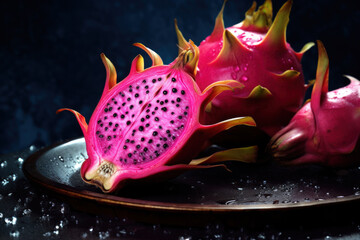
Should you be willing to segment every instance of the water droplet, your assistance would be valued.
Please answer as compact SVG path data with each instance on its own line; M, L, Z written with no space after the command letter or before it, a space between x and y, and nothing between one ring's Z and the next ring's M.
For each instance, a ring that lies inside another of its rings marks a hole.
M83 239L87 238L88 234L87 233L83 233L82 236Z
M17 238L20 236L20 235L19 231L15 230L14 230L9 233L10 237Z
M5 168L7 165L7 161L3 161L0 165L1 168Z
M229 200L225 202L225 205L232 205L236 204L236 200Z
M33 211L30 209L24 209L22 213L23 216L28 215Z
M243 75L241 78L242 81L247 81L248 79L248 77Z
M37 148L33 145L32 144L29 148L30 151L35 151L36 149Z
M240 187L236 189L240 190L238 191L242 191L244 189Z
M5 218L4 220L7 226L8 225L16 225L17 219L17 218L13 216L10 218Z
M236 65L233 67L235 72L239 72L240 71L240 67L237 65Z
M22 164L24 161L24 159L20 157L17 159L18 163Z
M3 213L0 212L0 218L3 218Z
M64 158L63 157L59 155L58 158L61 162L64 162Z
M50 237L51 236L51 232L47 232L42 235L45 237Z
M1 182L2 186L6 186L9 182L9 180L7 179L3 179Z

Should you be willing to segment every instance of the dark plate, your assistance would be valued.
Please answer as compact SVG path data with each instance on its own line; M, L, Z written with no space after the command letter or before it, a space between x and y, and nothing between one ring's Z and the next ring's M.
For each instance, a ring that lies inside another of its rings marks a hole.
M145 186L140 186L124 189L115 195L102 193L97 187L83 183L79 172L81 164L86 157L86 152L84 140L80 138L44 149L32 155L24 162L23 171L29 179L38 184L67 198L75 199L80 206L82 202L92 202L98 206L103 205L109 206L113 209L128 209L152 212L181 213L195 213L219 215L230 213L235 215L245 212L285 212L293 210L313 209L318 206L331 206L357 202L360 198L360 168L356 167L345 169L332 169L313 165L289 167L270 164L256 165L251 165L239 163L229 163L228 167L233 171L229 172L220 167L211 169L191 170L174 179L161 183Z

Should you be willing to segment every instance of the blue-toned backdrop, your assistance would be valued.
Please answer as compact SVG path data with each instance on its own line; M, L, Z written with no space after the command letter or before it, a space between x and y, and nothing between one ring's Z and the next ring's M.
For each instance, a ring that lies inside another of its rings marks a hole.
M0 154L19 150L34 144L39 147L51 144L61 140L81 136L81 132L74 117L67 112L56 116L55 111L62 107L70 107L80 111L88 120L102 92L105 76L105 71L99 55L102 51L113 61L120 79L127 75L131 61L141 50L131 46L135 42L141 42L159 53L167 64L177 56L176 38L172 19L177 18L180 27L186 38L192 38L197 44L212 31L214 20L222 4L222 0L214 1L203 0L153 1L129 1L109 0L105 1L87 0L74 1L36 0L31 1L21 0L6 0L0 2L0 135ZM319 39L325 43L330 59L330 89L345 85L347 81L341 76L346 73L360 79L359 60L359 38L360 12L354 1L305 1L295 0L290 18L287 34L287 40L297 52L307 42ZM225 11L225 25L230 26L241 21L245 12L251 5L252 0L232 0L227 3ZM302 58L306 79L314 79L318 52L313 48ZM285 0L273 0L275 13Z

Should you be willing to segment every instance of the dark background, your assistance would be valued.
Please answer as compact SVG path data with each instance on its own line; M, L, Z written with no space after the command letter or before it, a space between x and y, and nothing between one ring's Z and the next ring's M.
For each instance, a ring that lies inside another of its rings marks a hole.
M172 20L177 17L180 28L187 39L191 38L197 44L212 32L215 18L222 5L222 0L214 1L203 0L153 1L127 1L111 0L105 1L87 0L75 1L35 0L31 1L19 0L6 0L0 2L0 132L0 153L8 153L34 145L40 147L66 139L77 137L82 135L74 116L69 113L55 114L57 108L68 107L79 110L88 120L101 95L105 79L105 70L99 56L102 51L111 59L117 69L119 79L124 78L128 73L131 61L138 53L145 54L130 44L140 42L153 49L161 55L165 63L171 62L177 55L176 38ZM312 1L294 0L287 33L287 40L296 51L300 50L305 43L319 39L323 41L330 59L330 89L346 85L347 81L342 74L346 74L360 78L359 61L359 41L360 11L354 1L335 1L330 0ZM227 27L242 21L246 10L251 6L252 0L241 1L231 0L226 5L224 20ZM306 80L314 79L317 60L317 50L313 47L304 57L302 61ZM281 0L273 0L275 14L285 1Z

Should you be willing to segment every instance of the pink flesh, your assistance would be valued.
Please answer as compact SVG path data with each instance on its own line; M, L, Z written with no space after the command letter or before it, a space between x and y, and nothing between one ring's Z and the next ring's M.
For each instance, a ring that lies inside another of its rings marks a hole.
M153 75L149 78L145 77L140 81L125 85L119 85L120 88L111 89L111 96L105 98L103 106L100 110L100 114L96 116L96 124L95 131L96 145L102 158L112 162L117 165L130 165L135 164L139 165L154 160L163 154L167 150L174 146L179 138L183 133L185 127L188 123L191 106L188 91L182 82L175 75L171 76L167 79L165 75Z

